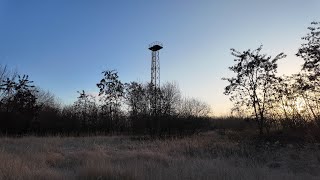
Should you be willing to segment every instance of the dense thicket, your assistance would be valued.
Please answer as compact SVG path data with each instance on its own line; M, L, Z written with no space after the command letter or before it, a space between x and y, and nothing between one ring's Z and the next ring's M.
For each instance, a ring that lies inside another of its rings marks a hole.
M157 93L160 103L157 115L152 114L150 106L150 102L152 93L150 84L144 84L136 82L122 83L116 71L104 71L102 79L97 84L99 92L99 96L94 96L83 91L78 91L79 95L76 101L72 105L64 106L60 105L53 94L44 91L34 86L32 81L30 81L28 76L19 76L17 72L11 73L6 66L0 66L1 79L0 90L0 134L22 134L31 133L40 135L53 134L66 134L79 135L85 133L95 134L100 133L108 134L113 133L140 134L146 134L155 136L191 134L208 127L208 116L210 109L207 104L198 100L182 98L180 90L176 83L165 83Z

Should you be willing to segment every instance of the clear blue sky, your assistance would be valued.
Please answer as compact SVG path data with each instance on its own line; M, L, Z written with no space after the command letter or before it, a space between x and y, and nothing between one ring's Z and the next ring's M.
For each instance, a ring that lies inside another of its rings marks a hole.
M227 69L233 62L233 58L230 54L230 48L241 50L252 49L264 44L264 52L274 55L284 51L288 56L280 65L280 73L291 73L297 71L302 61L294 56L302 42L300 38L308 32L307 28L311 21L320 21L320 0L314 0L219 0L95 0L0 0L0 63L17 69L21 73L30 75L30 79L45 90L49 90L66 103L71 103L76 99L77 95L76 91L84 89L90 92L97 92L96 84L101 78L101 71L108 69L117 69L121 78L124 82L135 81L150 81L150 64L151 54L147 48L149 43L160 40L164 45L164 49L160 51L161 71L161 81L177 81L185 96L195 97L210 103L215 114L227 114L231 105L227 97L223 95L223 90L226 85L220 78L233 75Z

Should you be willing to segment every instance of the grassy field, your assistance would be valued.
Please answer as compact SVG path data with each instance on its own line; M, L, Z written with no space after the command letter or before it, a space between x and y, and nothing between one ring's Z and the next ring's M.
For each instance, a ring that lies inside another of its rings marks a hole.
M137 137L122 136L70 137L32 137L14 138L4 137L0 138L0 179L222 179L226 180L239 179L247 180L254 179L320 179L320 144L282 144L278 142L257 144L242 140L240 135L236 138L231 138L233 133L219 133L212 131L190 137L161 140L155 140L141 139Z

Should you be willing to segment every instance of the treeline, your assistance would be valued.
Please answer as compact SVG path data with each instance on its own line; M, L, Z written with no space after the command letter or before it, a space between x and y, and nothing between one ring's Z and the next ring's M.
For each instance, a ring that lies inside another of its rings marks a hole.
M148 83L140 83L136 82L122 83L116 71L106 71L102 72L103 77L96 85L100 94L95 96L87 93L83 90L78 92L79 96L76 101L71 105L62 105L58 102L53 94L44 91L34 85L27 75L20 76L17 72L11 72L8 67L1 65L0 70L0 133L3 135L20 135L27 134L44 135L55 134L70 135L93 134L111 134L115 133L134 134L146 134L154 136L181 135L192 134L209 127L208 115L210 111L209 105L203 102L193 98L183 98L180 90L177 84L173 83L166 83L156 90L156 95L159 100L157 106L157 110L156 114L153 113L150 104L151 99L154 94L154 90L152 85Z
M230 96L231 101L234 102L233 112L239 116L247 118L254 119L257 123L260 134L268 133L272 130L284 130L310 132L320 138L319 128L320 126L320 31L320 22L312 22L309 28L309 33L304 37L302 37L303 43L296 54L296 56L304 60L304 62L300 72L289 76L278 76L277 71L277 62L287 56L283 52L273 58L270 56L261 53L262 46L254 50L249 50L241 52L231 48L231 52L234 57L235 64L229 68L236 76L229 78L223 78L230 83L225 89L225 94Z

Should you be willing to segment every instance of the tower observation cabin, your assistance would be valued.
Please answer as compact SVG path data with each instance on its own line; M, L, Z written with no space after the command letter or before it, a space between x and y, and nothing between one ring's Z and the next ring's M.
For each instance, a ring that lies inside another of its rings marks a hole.
M149 50L153 51L157 51L162 49L163 47L161 43L159 42L155 42L149 45Z

